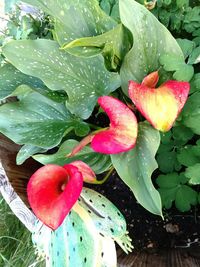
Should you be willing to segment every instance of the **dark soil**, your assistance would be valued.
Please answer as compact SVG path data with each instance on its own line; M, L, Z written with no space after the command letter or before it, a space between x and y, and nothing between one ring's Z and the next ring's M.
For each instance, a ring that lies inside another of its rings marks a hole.
M160 217L152 214L146 210L139 204L137 202L132 192L122 181L114 171L108 181L101 185L95 186L96 185L89 186L103 195L108 198L111 202L117 206L124 216L128 225L129 234L133 241L134 248L137 250L150 249L153 251L157 249L176 248L181 248L200 247L200 208L194 207L190 212L184 213L179 212L175 207L168 210L163 210L164 220ZM103 113L99 113L96 108L88 121L101 127L105 127L109 125L109 118ZM160 172L155 171L153 176L157 176Z
M200 210L195 207L194 209L187 213L181 213L175 208L164 211L164 220L158 216L156 216L145 210L142 206L138 204L133 194L125 184L121 181L115 171L113 174L105 184L98 186L91 186L97 191L101 193L114 203L123 214L125 216L128 226L128 230L134 246L136 250L170 248L184 248L200 246Z

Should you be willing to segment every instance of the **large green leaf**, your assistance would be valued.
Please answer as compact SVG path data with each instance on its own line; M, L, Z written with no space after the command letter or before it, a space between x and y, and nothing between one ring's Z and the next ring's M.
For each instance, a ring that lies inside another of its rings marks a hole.
M17 165L20 165L24 163L27 159L35 154L39 153L43 153L47 151L48 150L40 147L39 147L28 144L23 146L22 146L17 155L16 160Z
M40 154L33 156L34 159L41 163L45 165L48 164L56 164L62 166L66 164L70 163L76 160L81 160L88 164L95 172L97 174L101 173L109 169L111 165L111 163L110 156L94 152L90 147L84 147L76 156L69 158L67 156L78 143L78 141L70 139L69 139L62 144L59 149L55 154L48 155Z
M34 77L26 75L20 71L10 64L6 64L1 67L0 68L0 100L1 100L11 95L16 88L17 87L22 84L25 84L30 86L33 88L40 88L44 87L42 81Z
M119 0L98 0L101 8L107 13L105 14L107 14L113 18L117 21L120 21L119 10Z
M67 92L68 100L66 103L68 109L73 113L85 119L89 117L96 103L98 97L102 95L106 95L118 88L120 85L120 79L118 74L109 72L105 69L103 57L100 55L89 59L85 58L79 58L59 50L59 46L55 41L40 39L36 40L28 40L14 41L10 42L3 47L3 53L11 63L21 71L26 74L34 76L40 79L52 90L63 90Z
M118 24L115 28L107 32L97 36L80 38L73 41L69 43L63 45L63 49L72 54L78 56L82 56L87 57L96 55L100 53L104 56L106 65L107 65L108 69L116 69L117 67L131 47L131 38L129 33L125 27L121 24Z
M112 162L117 172L121 178L130 188L133 192L138 202L145 208L154 214L160 215L162 216L161 200L158 191L154 187L151 180L151 176L154 170L158 167L157 163L155 159L155 155L158 149L160 142L160 137L159 132L151 127L147 122L144 122L139 124L139 135L137 139L137 143L135 148L125 153L116 154L111 156Z
M57 40L60 44L66 43L78 38L98 35L110 30L118 24L110 17L100 8L97 0L48 0L48 4L46 0L23 0L25 2L38 7L55 18L55 24L54 35Z
M67 98L67 95L65 91L53 91L47 88L42 81L37 78L25 74L21 72L12 65L10 64L4 64L0 69L0 100L4 99L10 96L17 96L21 95L25 93L31 92L33 90L57 102L65 102Z
M59 144L64 135L75 127L79 122L75 119L72 116L66 108L64 104L57 103L37 93L34 93L24 98L20 101L12 103L5 104L0 107L0 132L2 133L18 144L29 144L44 148L51 148Z
M156 19L157 18L143 6L133 0L119 0L120 11L120 15L122 23L130 30L133 35L134 43L132 48L126 56L122 65L120 74L122 81L122 87L124 92L127 93L128 87L128 80L134 80L140 82L147 74L158 69L159 67L159 58L162 54L167 53L171 53L178 56L179 55L184 58L183 54L179 46L168 30Z

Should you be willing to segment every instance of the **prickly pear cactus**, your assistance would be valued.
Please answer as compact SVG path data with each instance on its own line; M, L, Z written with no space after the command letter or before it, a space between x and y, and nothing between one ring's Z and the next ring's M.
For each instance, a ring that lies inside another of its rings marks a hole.
M77 266L82 267L117 267L117 259L114 239L126 252L131 251L132 246L126 232L126 223L123 216L114 205L103 196L88 188L84 188L79 199L71 211L62 224L57 230L53 231L49 228L38 221L33 234L33 241L37 248L39 255L46 258L46 267L73 267Z

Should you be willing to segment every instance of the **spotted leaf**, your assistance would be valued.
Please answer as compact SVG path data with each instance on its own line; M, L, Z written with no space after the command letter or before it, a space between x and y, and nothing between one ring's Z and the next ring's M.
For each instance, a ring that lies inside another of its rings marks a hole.
M20 101L6 104L0 107L0 132L2 133L18 144L27 144L36 146L44 148L51 148L59 144L65 134L73 129L79 122L75 119L73 117L66 108L64 104L57 103L47 98L36 93L32 93Z
M109 72L105 69L103 57L100 55L89 59L85 58L79 58L71 55L63 51L60 51L57 43L50 40L39 39L37 40L29 40L11 41L3 47L3 53L11 63L21 71L26 74L34 76L42 80L46 85L46 86L52 90L61 90L66 91L68 98L66 104L68 109L80 117L85 119L89 117L96 103L98 97L102 95L106 95L118 88L121 82L118 74Z
M161 131L168 131L172 127L175 120L181 111L187 99L190 87L190 84L187 82L181 82L173 80L168 81L161 85L157 88L155 88L156 83L150 84L150 81L147 81L148 77L156 76L156 81L158 76L157 72L153 72L145 78L141 84L137 83L134 81L129 81L129 95L131 99L138 109L149 122L157 129Z
M160 136L158 131L154 129L146 122L139 123L139 128L137 142L135 148L127 152L114 155L111 155L112 162L117 172L121 178L130 188L133 192L138 202L146 209L154 214L161 215L162 217L162 211L160 195L153 185L151 178L153 171L158 167L157 163L155 159L155 155L158 149L160 142Z
M35 88L40 88L44 87L42 81L34 77L26 75L20 71L10 64L7 63L1 67L0 68L0 100L1 100L11 95L19 85L25 84L30 86L34 89Z
M131 47L132 41L126 28L122 24L118 24L115 28L103 34L91 37L85 37L77 39L69 43L63 45L63 49L70 53L80 57L87 56L85 57L92 56L102 53L105 59L105 63L108 69L116 69L121 62L125 55Z
M17 165L20 165L24 163L27 159L35 154L39 153L43 153L47 151L48 150L40 147L39 147L31 145L27 144L29 145L26 145L22 146L17 155L16 160Z
M48 5L45 0L25 0L22 1L38 7L48 14L54 17L55 21L54 30L54 36L57 41L61 44L71 41L78 38L98 35L110 30L117 24L111 17L105 14L99 6L98 0L58 0L48 0Z
M97 174L99 174L106 171L110 168L111 164L110 156L94 152L91 148L87 146L83 148L80 152L73 157L66 157L66 155L70 153L74 147L78 145L79 142L75 140L69 139L62 144L57 152L49 155L41 154L34 155L33 158L39 162L45 165L48 164L56 164L62 166L71 162L80 160L84 162L90 166L94 171Z
M164 53L171 53L175 55L179 55L184 58L183 54L178 44L167 29L158 21L154 15L143 6L133 0L119 0L120 13L120 17L122 22L131 32L133 36L134 42L132 49L126 55L123 63L121 69L120 73L122 81L122 86L123 90L127 95L128 85L128 81L133 80L139 82L149 73L154 71L159 68L159 57Z

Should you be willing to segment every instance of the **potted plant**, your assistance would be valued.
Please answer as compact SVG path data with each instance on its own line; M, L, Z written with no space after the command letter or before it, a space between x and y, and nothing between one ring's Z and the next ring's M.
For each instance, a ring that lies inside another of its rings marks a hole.
M119 194L119 186L113 187L114 182L120 183L118 178L112 178L111 185L107 180L116 173L130 190L125 193L128 197L133 194L139 204L151 213L164 218L162 206L166 209L171 208L173 201L181 212L189 211L192 205L197 205L199 198L198 188L199 180L198 172L199 168L199 131L198 120L199 76L197 67L199 63L199 17L200 11L195 2L183 1L153 1L149 2L129 0L109 1L85 0L81 1L33 1L25 0L24 3L34 5L34 12L47 13L49 31L35 34L33 28L14 40L4 39L2 44L1 91L1 99L7 99L12 96L14 101L3 104L0 108L0 132L22 146L17 155L16 162L21 164L30 157L44 165L31 176L27 190L30 205L39 221L35 225L33 237L35 243L50 266L96 266L97 263L112 266L116 265L115 241L128 253L132 248L131 240L128 235L125 219L118 209L102 195L106 192L111 200L114 193ZM130 207L123 198L120 205L127 216ZM172 11L179 12L182 20L177 22ZM176 40L156 16L179 38ZM165 224L165 228L173 232L176 227ZM43 222L42 230L37 230ZM89 185L84 188L83 181ZM108 247L113 252L108 254ZM96 193L100 190L102 194Z

